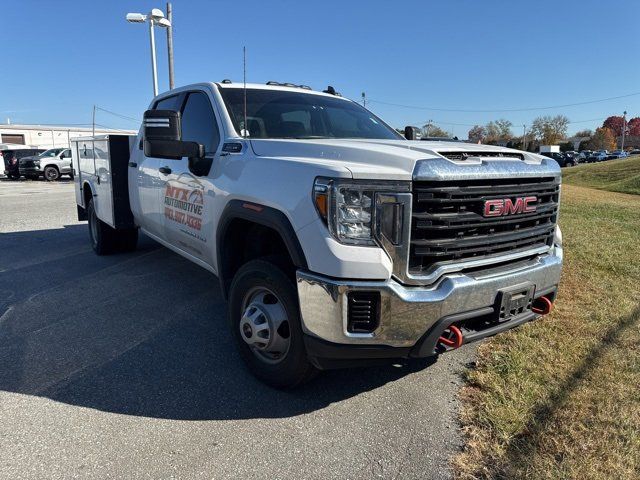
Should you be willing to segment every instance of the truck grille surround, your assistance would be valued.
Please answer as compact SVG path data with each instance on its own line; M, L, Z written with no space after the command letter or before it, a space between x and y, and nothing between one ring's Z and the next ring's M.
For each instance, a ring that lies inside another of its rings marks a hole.
M411 275L419 276L427 274L442 265L495 256L497 264L501 255L553 245L554 232L558 214L560 186L556 177L540 178L520 178L435 181L416 181L413 185L413 200L408 270ZM496 199L513 199L524 196L537 196L534 212L495 217L483 217L484 201Z

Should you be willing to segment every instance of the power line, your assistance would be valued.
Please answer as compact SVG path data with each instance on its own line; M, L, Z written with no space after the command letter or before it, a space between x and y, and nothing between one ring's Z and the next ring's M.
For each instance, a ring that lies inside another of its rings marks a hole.
M449 112L468 113L488 113L511 112L522 112L540 110L556 109L584 105L604 102L624 98L640 95L640 92L636 92L628 94L617 96L594 100L580 102L550 106L506 109L496 109L492 110L488 109L457 109L447 108L425 107L393 103L369 99L368 102L397 107L423 110Z
M141 122L140 120L135 118L131 117L115 112L96 106L96 109L115 116L124 119L132 121L137 123L138 124L142 123Z

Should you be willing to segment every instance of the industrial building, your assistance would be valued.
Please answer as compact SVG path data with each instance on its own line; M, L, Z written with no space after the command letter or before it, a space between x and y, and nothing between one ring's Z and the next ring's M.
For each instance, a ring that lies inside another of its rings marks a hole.
M106 134L121 133L137 133L137 131L131 130L122 130L102 128L98 128L70 126L58 125L54 126L50 125L34 125L2 124L0 127L0 144L16 144L45 149L59 147L70 147L69 139L75 137Z

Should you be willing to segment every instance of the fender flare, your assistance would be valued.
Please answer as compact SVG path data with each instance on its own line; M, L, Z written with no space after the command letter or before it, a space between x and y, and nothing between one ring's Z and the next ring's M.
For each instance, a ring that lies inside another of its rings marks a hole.
M226 234L232 221L239 219L249 221L275 230L281 237L295 267L305 269L307 268L307 262L301 245L293 227L287 216L280 210L257 203L235 199L228 202L221 215L216 235L216 248L218 276L224 298L226 299L228 294L228 287L231 282L232 278L225 278L225 260L222 255Z

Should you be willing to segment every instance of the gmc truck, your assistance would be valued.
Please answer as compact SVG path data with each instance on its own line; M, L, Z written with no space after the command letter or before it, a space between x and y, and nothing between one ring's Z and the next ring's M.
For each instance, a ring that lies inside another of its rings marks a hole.
M252 373L267 384L280 388L293 387L311 378L318 370L375 363L392 359L435 356L549 314L556 297L563 259L562 238L557 225L561 177L557 162L544 156L505 148L456 142L407 140L366 108L337 94L331 87L321 93L304 86L276 83L244 85L227 81L189 85L166 92L152 100L137 136L115 135L76 139L71 142L79 220L88 220L90 242L98 255L135 249L139 231L217 276L228 305L228 321L239 352Z

